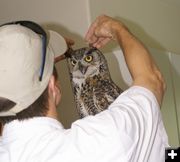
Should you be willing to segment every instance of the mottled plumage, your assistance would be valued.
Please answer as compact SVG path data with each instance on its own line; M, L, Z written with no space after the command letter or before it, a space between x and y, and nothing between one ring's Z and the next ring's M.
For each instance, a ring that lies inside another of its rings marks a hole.
M109 71L108 67L107 62L104 56L98 49L91 47L87 47L75 50L69 49L67 53L66 53L69 70L74 94L75 98L76 106L80 116L82 118L88 115L94 115L108 108L108 107L119 95L122 91L112 80Z

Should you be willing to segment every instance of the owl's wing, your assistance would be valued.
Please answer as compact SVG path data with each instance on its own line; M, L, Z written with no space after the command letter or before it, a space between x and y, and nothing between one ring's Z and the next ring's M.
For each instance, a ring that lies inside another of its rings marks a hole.
M124 91L120 89L117 85L112 82L109 82L108 80L108 84L101 84L101 86L97 88L97 86L94 90L94 92L93 99L96 106L97 107L98 107L99 112L103 110L107 109L110 104Z
M93 94L93 90L91 89L82 90L77 87L79 86L74 86L74 91L75 97L76 107L81 118L82 118L89 115L94 115L101 111L102 111L99 106L95 104L96 102Z
M80 116L80 118L82 118L89 115L91 114L89 113L87 108L84 102L81 100L75 98L76 103L76 107Z
M112 83L107 86L106 86L105 90L106 88L105 92L106 90L106 96L109 102L111 103L124 91L118 87L114 82L110 82Z
M108 100L109 100L109 98L106 93L104 93L100 87L99 91L97 88L94 90L93 100L94 104L96 107L99 113L100 112L106 109L107 109L110 104Z

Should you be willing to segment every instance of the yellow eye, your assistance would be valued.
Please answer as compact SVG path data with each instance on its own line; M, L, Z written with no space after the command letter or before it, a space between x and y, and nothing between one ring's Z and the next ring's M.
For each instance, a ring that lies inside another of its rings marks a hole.
M93 56L87 56L83 59L87 62L91 62L93 60Z
M74 67L77 62L74 60L71 60L71 63Z

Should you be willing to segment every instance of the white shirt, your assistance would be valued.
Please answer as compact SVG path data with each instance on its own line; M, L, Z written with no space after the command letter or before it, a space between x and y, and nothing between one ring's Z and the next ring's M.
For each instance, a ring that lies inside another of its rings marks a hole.
M168 145L167 137L162 120L159 106L155 97L149 90L138 86L135 86L130 88L123 93L112 103L108 109L94 116L89 116L83 119L75 121L72 125L70 129L64 129L61 123L53 119L45 117L40 117L34 118L20 122L16 120L5 125L0 142L0 162L157 162L165 162L165 149Z

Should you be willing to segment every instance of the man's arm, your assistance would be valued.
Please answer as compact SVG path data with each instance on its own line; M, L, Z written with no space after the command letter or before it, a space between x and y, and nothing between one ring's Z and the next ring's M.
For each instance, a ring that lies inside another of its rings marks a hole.
M165 88L165 83L161 73L152 58L149 52L139 40L119 21L113 19L107 16L102 16L98 17L92 24L89 29L86 35L86 40L92 45L98 48L102 47L103 46L108 42L113 39L117 40L123 51L126 62L133 79L133 85L136 85L144 87L148 89L154 93L159 103L160 104L161 104Z

